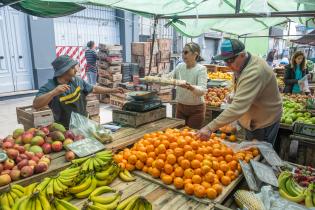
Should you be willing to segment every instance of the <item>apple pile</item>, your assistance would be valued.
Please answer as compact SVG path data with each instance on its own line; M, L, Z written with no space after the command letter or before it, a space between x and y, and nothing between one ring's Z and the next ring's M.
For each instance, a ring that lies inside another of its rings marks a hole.
M217 87L213 88L209 88L207 94L205 96L206 104L210 105L211 106L220 107L222 103L226 97L229 93L230 92L228 88L224 87Z
M307 186L311 183L315 183L315 169L309 166L298 166L294 171L294 178L297 183L301 186L304 187L309 187Z
M32 128L26 131L23 129L17 129L10 135L0 141L0 148L6 153L8 158L0 164L0 187L14 181L31 176L34 174L40 173L47 171L51 160L48 154L61 151L65 146L73 142L85 138L81 135L74 135L72 131L65 129L61 124L54 123L49 126L37 128ZM65 157L69 161L75 158L74 153L68 151Z

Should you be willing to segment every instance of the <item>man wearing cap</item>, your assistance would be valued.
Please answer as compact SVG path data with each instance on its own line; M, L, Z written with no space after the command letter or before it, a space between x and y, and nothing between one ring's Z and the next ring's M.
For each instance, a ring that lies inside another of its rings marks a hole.
M54 70L54 75L53 79L48 80L46 84L40 88L33 102L33 108L38 109L48 105L52 109L54 116L55 121L62 124L68 128L69 126L71 115L72 112L76 112L81 114L87 117L86 106L86 96L90 93L100 94L119 93L123 93L123 89L117 88L112 89L98 86L93 86L89 84L76 75L78 67L78 62L72 59L68 56L63 55L55 59L52 63Z
M279 92L275 75L268 65L264 60L245 51L245 47L243 43L238 40L232 39L223 40L221 47L221 54L215 57L216 60L223 60L229 68L233 70L235 79L234 84L234 95L232 103L215 119L206 126L202 128L199 132L200 137L204 139L209 138L210 134L227 124L231 123L237 120L246 131L246 139L251 140L255 139L268 142L274 144L276 139L280 123L280 119L282 114L282 100Z

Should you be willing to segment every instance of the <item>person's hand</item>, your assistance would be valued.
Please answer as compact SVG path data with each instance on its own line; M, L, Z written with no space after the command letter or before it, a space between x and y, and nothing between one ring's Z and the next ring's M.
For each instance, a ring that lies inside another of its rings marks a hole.
M65 92L70 89L70 86L66 84L62 84L64 85L58 85L53 91L54 95L57 96Z
M193 91L195 89L191 84L187 83L180 85L179 86L188 90Z
M209 140L210 137L212 132L211 133L210 129L206 126L204 127L197 132L197 138L200 138L202 140Z
M116 88L113 88L111 92L114 93L119 93L123 94L124 93L124 89L120 87Z

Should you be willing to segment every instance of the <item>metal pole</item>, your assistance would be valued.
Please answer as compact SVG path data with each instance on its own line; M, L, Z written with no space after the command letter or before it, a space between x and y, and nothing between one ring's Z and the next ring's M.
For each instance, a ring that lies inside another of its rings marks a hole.
M241 0L236 0L235 13L235 14L239 14L240 10L241 2Z
M315 34L306 34L304 35L281 35L277 36L261 35L253 36L241 35L240 38L246 38L244 37L249 38L258 38L262 37L260 38L267 37L274 38L289 37L301 37L299 36L305 37L303 36L311 37L315 36Z
M151 71L152 64L153 54L154 46L156 38L156 31L158 20L157 16L156 18L155 16L154 21L153 35L152 38L152 45L150 51L151 49L150 53L150 57L149 70L148 75L150 75Z

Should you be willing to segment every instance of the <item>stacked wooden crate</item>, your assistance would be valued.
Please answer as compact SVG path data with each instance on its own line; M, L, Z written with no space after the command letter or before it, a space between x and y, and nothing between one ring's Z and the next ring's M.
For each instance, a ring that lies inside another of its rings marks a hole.
M169 73L170 69L171 48L171 43L172 43L171 39L159 39L157 40L158 46L157 61L158 73L161 74L165 74Z
M86 108L87 114L88 112L88 117L92 120L97 122L100 123L100 104L99 100L89 100L91 101L87 101Z
M98 83L103 86L110 88L114 88L118 87L122 80L121 67L122 61L123 63L122 54L122 50L123 50L122 46L118 45L111 45L99 44L98 61ZM101 95L100 98L100 102L105 103L109 103L110 99L110 95Z
M121 65L122 81L123 83L130 82L134 81L133 80L133 77L138 76L139 76L139 64L135 63L124 63Z

